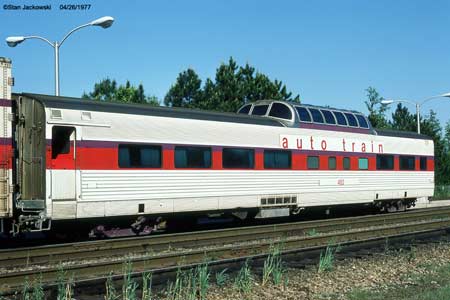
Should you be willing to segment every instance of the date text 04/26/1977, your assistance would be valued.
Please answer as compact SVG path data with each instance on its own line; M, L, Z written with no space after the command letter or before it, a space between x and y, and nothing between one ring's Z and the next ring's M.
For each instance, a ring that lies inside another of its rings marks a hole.
M91 6L91 4L61 4L59 7L60 10L90 10Z

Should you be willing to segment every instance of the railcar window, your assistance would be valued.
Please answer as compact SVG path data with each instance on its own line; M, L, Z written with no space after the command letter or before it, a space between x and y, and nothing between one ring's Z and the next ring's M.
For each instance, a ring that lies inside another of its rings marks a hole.
M270 105L255 105L253 109L251 114L254 115L261 115L259 116L265 115L269 106Z
M52 159L56 159L60 154L68 154L70 151L70 144L71 138L70 138L75 129L76 128L70 127L54 126L52 129Z
M243 114L248 114L250 110L251 106L250 104L243 106L238 112L238 113Z
M346 170L350 170L351 166L350 161L350 157L344 157L343 160L343 169Z
M324 119L322 115L318 109L309 108L309 110L312 116L314 122L319 123L324 123Z
M420 157L420 170L422 171L426 171L427 169L427 157Z
M338 124L340 125L347 126L347 121L343 113L341 112L333 111L333 113L335 116Z
M415 168L415 157L413 156L400 156L399 163L400 161L400 170L414 170Z
M300 121L305 122L311 122L311 116L306 108L297 106L295 107L299 115Z
M377 170L393 170L394 168L394 156L392 155L380 154L376 156L377 162Z
M319 169L319 157L317 156L308 156L307 159L307 165L308 169Z
M292 113L288 106L284 104L275 102L275 103L272 104L269 114L269 116L286 119L291 120L292 118Z
M368 170L368 159L366 158L359 158L358 161L358 168L361 170Z
M333 170L335 170L337 165L336 162L336 157L332 156L328 158L328 169Z
M359 126L362 128L369 128L368 122L367 122L366 118L362 115L355 115L359 123Z
M223 168L233 168L254 169L254 150L250 149L225 148L224 147L222 154L222 160Z
M286 150L265 150L264 153L264 168L267 169L287 169L291 168L291 152Z
M120 144L119 147L119 168L161 168L161 146L140 145L126 144Z
M175 149L175 168L211 168L211 148L207 147L196 147L176 146Z
M354 127L358 127L358 124L356 119L354 115L350 113L344 113L347 118L349 126Z
M326 123L329 124L336 124L336 121L333 115L330 111L326 110L321 110L322 113L325 118Z

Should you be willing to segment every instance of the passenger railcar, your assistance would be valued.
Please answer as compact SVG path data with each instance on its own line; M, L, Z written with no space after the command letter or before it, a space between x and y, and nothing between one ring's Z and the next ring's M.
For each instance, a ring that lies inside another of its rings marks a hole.
M360 204L376 205L388 211L402 209L413 204L418 197L433 196L434 178L433 141L424 135L374 130L366 117L358 112L277 101L265 100L243 106L238 114L112 103L72 98L22 93L13 95L12 100L4 99L0 103L7 111L0 124L6 131L1 147L1 161L8 187L8 195L2 198L4 212L0 217L3 231L17 233L23 230L49 230L52 223L65 221L80 222L87 221L94 225L114 224L114 220L125 220L135 232L148 232L152 223L167 217L186 214L231 213L242 218L249 214L261 218L291 215L309 207ZM103 227L97 227L97 232L108 231Z

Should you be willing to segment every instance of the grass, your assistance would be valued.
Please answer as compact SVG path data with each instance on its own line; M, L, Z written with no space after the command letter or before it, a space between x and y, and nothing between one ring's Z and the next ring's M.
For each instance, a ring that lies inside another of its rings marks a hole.
M235 279L234 283L234 287L239 291L244 293L248 293L252 290L253 284L254 279L251 271L249 263L249 259L247 259L240 270L239 271Z
M144 272L142 278L142 295L141 299L144 300L151 300L152 298L152 273L148 272Z
M282 283L285 277L286 269L282 261L280 247L279 245L275 246L272 246L270 253L264 262L262 278L262 285L265 285L272 279L273 284L278 285Z
M318 271L319 273L331 271L334 268L335 254L339 251L339 247L334 247L330 245L326 248L325 252L321 251L320 258L318 267Z
M206 262L193 269L183 271L179 268L176 275L175 281L169 283L166 291L167 299L174 300L202 300L206 299L206 295L209 287L210 272L208 268L208 263Z
M224 269L221 271L216 273L215 275L216 281L216 285L220 287L222 287L226 285L229 280L229 274L226 273L228 269Z
M315 228L313 228L311 229L306 232L306 236L311 237L317 236L319 234Z
M450 299L450 264L438 267L429 266L431 272L425 275L419 275L411 276L411 283L398 286L392 286L385 290L380 291L362 290L354 290L346 296L350 300L445 300Z

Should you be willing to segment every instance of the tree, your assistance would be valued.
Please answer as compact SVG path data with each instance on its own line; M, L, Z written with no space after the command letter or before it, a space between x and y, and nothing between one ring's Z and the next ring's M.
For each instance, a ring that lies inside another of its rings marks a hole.
M154 96L146 96L143 85L139 84L137 88L128 81L126 81L126 84L117 86L117 81L107 78L94 85L94 90L88 94L83 92L82 98L83 98L101 101L109 101L129 103L135 103L148 104L154 106L158 106L160 101Z
M190 68L185 71L181 72L178 76L174 85L172 85L169 91L164 98L164 102L166 106L173 107L192 107L194 102L200 101L202 91L201 90L201 81L199 77L193 69Z
M273 99L300 102L298 95L293 97L282 82L277 80L271 81L269 77L256 71L255 68L247 64L244 66L239 66L231 56L228 63L223 63L217 68L214 80L206 79L204 86L201 88L201 81L195 71L191 69L181 72L177 78L176 82L171 88L165 97L164 103L169 106L186 107L231 112L236 112L239 107L247 103L264 99Z
M365 103L369 112L368 118L373 127L381 129L389 127L389 123L385 117L385 113L387 109L387 105L381 103L384 98L380 96L376 89L372 87L368 87L366 90L368 99Z
M407 108L400 103L399 103L395 111L392 115L392 119L391 126L393 129L407 131L412 131L412 132L416 131L417 126L416 121L416 115L411 114Z
M83 93L82 98L86 98L95 100L106 101L112 101L114 98L115 94L117 90L117 84L115 80L110 80L108 77L100 82L95 84L93 92L89 93L90 94Z

